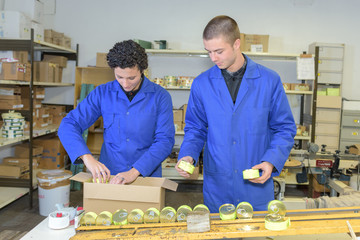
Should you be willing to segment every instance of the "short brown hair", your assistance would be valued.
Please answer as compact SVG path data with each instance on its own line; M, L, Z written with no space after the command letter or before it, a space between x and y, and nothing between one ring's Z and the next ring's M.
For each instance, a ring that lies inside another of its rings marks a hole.
M240 39L240 31L238 26L235 20L228 16L222 15L214 17L211 21L210 19L209 23L206 26L203 32L203 39L205 40L209 40L221 36L219 35L223 35L230 44L232 44L237 40L235 39Z

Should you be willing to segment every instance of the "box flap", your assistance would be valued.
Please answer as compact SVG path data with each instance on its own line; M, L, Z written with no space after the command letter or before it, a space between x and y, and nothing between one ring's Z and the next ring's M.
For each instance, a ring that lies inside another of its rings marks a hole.
M349 149L349 151L351 154L355 154L360 155L360 144L354 144L356 145L351 145Z
M90 182L92 178L92 174L84 172L81 172L77 174L70 178L70 180L73 180L79 182Z
M178 190L177 189L178 184L177 183L165 178L153 177L138 177L137 180L132 183L132 185L152 186L156 186L160 187L174 191Z

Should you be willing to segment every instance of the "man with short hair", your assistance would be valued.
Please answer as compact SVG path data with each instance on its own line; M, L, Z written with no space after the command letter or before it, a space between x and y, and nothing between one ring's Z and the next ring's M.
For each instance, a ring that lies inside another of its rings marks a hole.
M114 184L132 183L139 175L146 176L161 177L161 162L171 153L174 142L175 133L173 119L172 102L170 94L162 87L150 81L144 75L144 71L148 66L148 61L145 49L130 39L122 42L116 43L107 55L108 64L114 70L115 80L98 86L73 110L63 119L59 128L59 137L71 160L75 164L83 162L92 174L94 179L99 179L100 183L109 180L110 174L116 176L109 181ZM81 134L95 122L102 115L104 126L103 142L99 162L93 157Z
M176 168L181 176L189 177L188 173L178 168L178 164L182 160L187 161L196 165L199 155L205 144L204 153L204 175L203 188L204 202L209 208L211 212L217 212L221 204L230 203L236 205L243 201L249 202L255 210L266 210L267 203L274 199L272 176L279 175L294 143L294 137L296 133L296 127L288 101L279 76L276 72L254 62L240 51L240 32L235 20L227 16L217 16L210 21L205 28L203 34L204 46L215 66L199 75L193 82L191 89L185 120L185 135L179 154L179 160ZM260 169L260 177L248 180L243 179L243 169Z

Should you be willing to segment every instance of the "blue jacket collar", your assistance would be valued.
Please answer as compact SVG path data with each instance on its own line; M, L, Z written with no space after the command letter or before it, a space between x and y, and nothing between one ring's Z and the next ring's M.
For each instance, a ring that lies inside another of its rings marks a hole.
M246 72L245 70L244 78L248 79L261 77L256 63L250 59L247 55L244 54L245 58L246 56L247 63ZM209 75L213 78L223 78L221 71L216 64L211 70L213 72Z
M151 84L150 80L146 77L144 75L144 79L140 90L138 93L143 92L155 92L155 89L153 84ZM112 81L111 86L111 90L114 91L122 91L120 85L116 79Z

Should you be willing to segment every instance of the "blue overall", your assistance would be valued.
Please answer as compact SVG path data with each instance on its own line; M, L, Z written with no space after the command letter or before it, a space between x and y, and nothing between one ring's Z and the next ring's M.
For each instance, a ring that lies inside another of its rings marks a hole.
M104 127L104 142L101 148L101 152L99 161L106 165L112 175L129 170L133 167L139 171L142 176L161 177L161 162L171 153L174 142L175 129L174 128L171 96L165 89L151 82L145 77L140 89L131 102L128 99L126 95L116 80L101 85L97 87L73 110L62 120L58 133L61 141L68 154L73 163L79 156L91 153L83 139L81 134L88 128L101 116L103 117Z
M273 180L271 178L263 184L256 184L243 179L242 171L260 163L266 161L274 165L272 176L278 175L281 171L293 145L296 132L296 127L288 101L278 74L267 68L254 62L246 56L247 60L247 67L238 92L235 104L233 102L220 69L216 66L199 75L192 84L185 121L185 136L180 150L179 157L192 156L196 162L205 142L204 154L204 179L203 188L204 202L209 208L211 212L218 212L221 205L230 202L236 206L239 202L246 201L253 205L254 210L266 210L268 202L274 199Z

